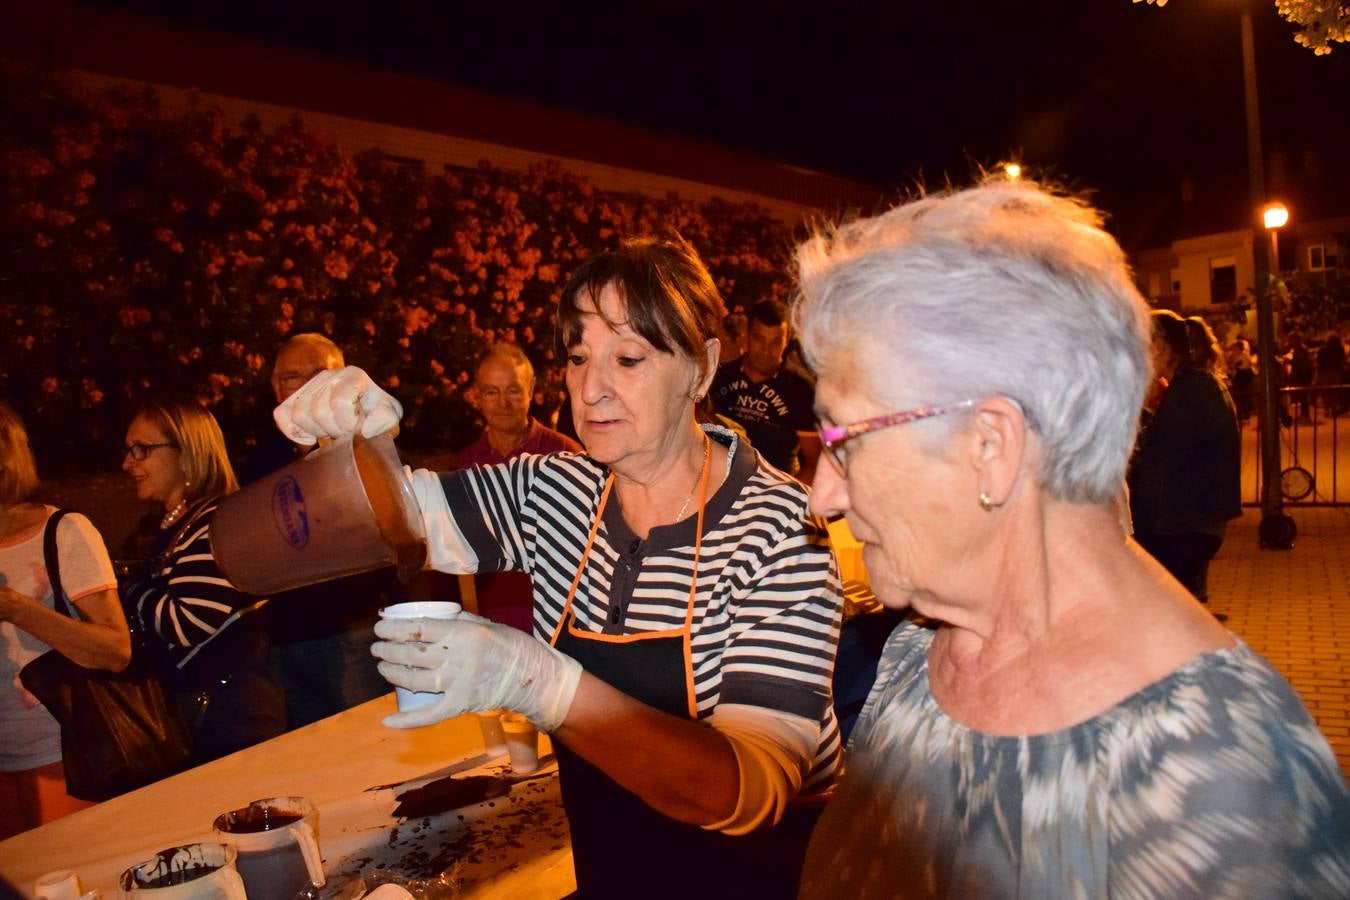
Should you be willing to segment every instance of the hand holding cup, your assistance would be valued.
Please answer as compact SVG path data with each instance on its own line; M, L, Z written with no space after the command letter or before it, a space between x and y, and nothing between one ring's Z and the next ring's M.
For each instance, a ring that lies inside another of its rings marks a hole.
M579 663L519 630L460 611L451 617L402 619L383 616L374 628L380 640L372 646L372 653L381 660L378 671L391 683L412 691L440 693L442 697L425 706L396 713L384 719L389 727L413 727L430 724L462 714L504 708L518 711L546 732L559 727L570 708L582 671Z

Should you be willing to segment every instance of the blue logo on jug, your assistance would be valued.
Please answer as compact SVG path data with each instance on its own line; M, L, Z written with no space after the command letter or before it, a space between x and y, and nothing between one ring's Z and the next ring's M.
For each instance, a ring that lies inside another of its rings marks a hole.
M272 505L274 520L279 531L288 544L295 549L302 549L307 545L310 534L303 496L297 481L289 475L278 480L273 490Z

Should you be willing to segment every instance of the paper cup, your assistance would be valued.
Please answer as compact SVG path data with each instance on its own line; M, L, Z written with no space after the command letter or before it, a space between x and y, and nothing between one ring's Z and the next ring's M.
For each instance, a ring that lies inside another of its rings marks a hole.
M501 718L501 726L505 736L508 754L512 771L522 774L532 773L539 768L538 747L538 733L534 725L524 717L516 713L505 713Z
M475 713L482 733L485 755L489 757L499 757L507 753L508 749L502 723L503 712L499 710Z
M34 893L39 900L77 900L82 894L77 874L72 870L58 870L41 875L35 882Z
M448 601L409 601L380 609L380 618L399 619L431 618L433 619L452 618L462 610L460 604ZM395 685L397 707L400 712L418 708L437 701L443 695L438 692L416 692Z

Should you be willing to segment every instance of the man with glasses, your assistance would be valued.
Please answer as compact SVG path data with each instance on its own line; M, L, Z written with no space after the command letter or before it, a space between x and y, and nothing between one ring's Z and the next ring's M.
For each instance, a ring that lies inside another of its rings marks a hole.
M388 692L389 688L369 651L377 612L395 581L392 568L292 590L273 597L268 609L271 646L269 661L286 694L288 728L297 728ZM342 350L324 335L303 332L292 337L279 347L270 381L277 403L287 399L321 371L345 366ZM259 480L315 448L294 444L273 426L240 467L241 484Z
M313 332L297 334L284 342L278 350L270 380L276 402L280 403L294 393L320 371L341 368L346 364L340 348L325 336ZM241 464L238 471L241 484L248 484L297 459L310 449L292 442L274 427L269 427Z

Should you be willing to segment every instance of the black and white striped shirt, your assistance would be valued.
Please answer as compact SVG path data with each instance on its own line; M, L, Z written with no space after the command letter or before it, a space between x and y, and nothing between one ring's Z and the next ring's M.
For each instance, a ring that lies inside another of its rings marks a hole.
M154 639L159 649L176 668L183 669L204 649L247 613L262 607L268 601L240 592L222 575L211 550L209 535L210 522L220 498L197 501L186 513L183 523L162 534L157 542L150 562L137 574L124 592L124 603L140 631Z
M802 792L826 787L839 764L840 741L829 691L843 603L824 524L809 516L805 489L796 481L759 461L757 453L725 430L710 427L709 436L733 448L727 478L706 505L691 637L691 654L698 718L706 719L720 702L759 706L820 722L821 742ZM609 471L583 454L565 454L518 457L500 466L478 466L439 476L458 535L443 535L443 542L463 540L463 546L433 548L433 557L454 557L468 571L526 570L534 584L534 632L547 640L558 626ZM573 603L578 629L620 636L682 627L694 570L696 516L652 530L644 541L627 526L616 493L611 495Z

